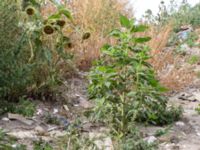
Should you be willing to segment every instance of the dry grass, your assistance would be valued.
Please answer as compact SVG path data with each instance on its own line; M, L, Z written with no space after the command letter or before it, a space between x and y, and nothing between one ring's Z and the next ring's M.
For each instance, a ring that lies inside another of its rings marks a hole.
M181 89L190 85L191 85L195 78L195 74L193 70L192 71L192 66L186 63L185 62L185 58L174 54L173 49L171 49L160 53L160 54L155 57L152 63L155 69L159 79L161 83L162 84L168 88L170 90L181 90Z
M156 27L151 27L147 34L145 35L151 36L152 40L148 43L149 47L153 50L151 52L152 58L150 62L154 68L161 83L165 86L171 90L179 90L191 84L195 77L195 75L192 70L190 65L185 64L185 58L174 53L173 48L169 48L169 49L166 48L168 40L172 31L173 24L169 24L165 26L158 30L157 29Z
M73 51L75 55L75 61L78 67L83 70L88 70L90 67L93 61L100 57L100 48L106 43L110 42L112 40L105 36L114 28L120 27L119 26L119 13L128 14L129 11L124 8L128 4L127 0L73 0L69 5L73 13L74 18L74 22L79 29L78 30L73 37L74 46ZM88 32L91 33L91 37L87 40L82 42L80 38L84 32Z

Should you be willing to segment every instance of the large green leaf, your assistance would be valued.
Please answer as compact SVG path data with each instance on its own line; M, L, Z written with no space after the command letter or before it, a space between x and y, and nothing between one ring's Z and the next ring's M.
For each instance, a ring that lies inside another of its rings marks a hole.
M136 25L132 27L131 30L132 34L134 32L142 32L146 31L149 27L146 25Z
M120 15L120 22L123 27L130 28L131 24L130 20L125 16L121 15Z
M53 20L60 19L61 18L61 14L57 13L55 14L54 14L48 17L48 20Z
M69 19L72 20L72 16L69 10L63 8L59 10L59 13L62 14Z
M119 38L121 34L121 31L119 29L115 29L111 31L109 35L115 37Z
M151 37L142 37L138 38L134 38L133 41L136 43L143 43L147 42L151 40Z

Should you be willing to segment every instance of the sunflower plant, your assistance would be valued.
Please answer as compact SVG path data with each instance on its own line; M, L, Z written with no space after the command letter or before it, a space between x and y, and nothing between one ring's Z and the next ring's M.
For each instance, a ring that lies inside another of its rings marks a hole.
M100 60L99 59L91 70L89 75L90 83L88 90L91 99L95 101L96 105L94 110L93 120L102 122L111 127L112 131L120 137L127 136L134 127L134 122L145 122L157 125L163 125L172 122L180 117L181 110L177 108L171 108L167 107L167 99L162 93L167 90L162 86L156 78L152 66L148 62L150 56L149 54L150 48L144 44L152 39L149 37L140 37L139 35L149 28L145 25L135 25L133 20L121 15L120 17L121 27L120 29L115 29L109 34L116 39L115 44L107 44L102 47L101 52L102 52Z

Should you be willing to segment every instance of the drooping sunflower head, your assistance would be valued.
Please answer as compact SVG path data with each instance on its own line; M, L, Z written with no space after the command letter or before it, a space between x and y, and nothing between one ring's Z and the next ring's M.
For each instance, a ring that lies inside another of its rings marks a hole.
M44 33L49 34L49 35L54 33L54 29L52 25L48 24L44 26L43 29Z
M25 11L26 11L27 15L31 16L35 14L36 11L34 7L30 6L28 6Z

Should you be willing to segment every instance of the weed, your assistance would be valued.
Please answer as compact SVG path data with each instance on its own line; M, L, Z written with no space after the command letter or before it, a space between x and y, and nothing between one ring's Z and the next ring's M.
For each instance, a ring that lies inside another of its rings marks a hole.
M168 133L172 126L170 125L171 126L166 127L168 128L162 129L157 130L155 134L153 134L157 137L163 136L164 135Z
M36 104L29 99L24 97L21 97L19 100L19 101L16 106L15 106L13 111L10 112L15 113L23 115L28 117L32 117L34 114L36 110Z
M44 119L47 124L51 124L60 125L60 123L59 119L55 116L53 116L49 113L47 113L44 117Z
M191 56L188 60L188 63L192 65L198 63L200 61L200 57L196 55Z
M18 144L15 139L12 138L6 135L4 131L1 129L0 130L0 149L3 150L26 150L26 146L21 144Z
M48 143L44 142L41 140L34 143L34 150L53 150L53 147Z
M195 107L195 111L199 114L200 114L200 103L196 109Z
M94 119L97 121L104 121L112 130L114 135L121 137L126 136L130 131L131 125L133 129L134 121L145 122L160 125L170 123L178 119L181 113L180 109L174 108L167 108L167 99L160 94L167 90L162 87L154 76L154 72L151 66L147 61L150 57L148 53L149 49L144 43L149 41L151 37L139 37L135 36L135 33L144 32L148 27L144 25L134 25L133 20L130 20L124 16L120 16L120 20L123 30L117 29L113 30L110 35L116 38L118 42L113 45L106 44L102 49L102 54L101 58L92 69L90 73L90 81L89 90L90 98L95 100L97 106L94 111Z
M32 100L25 97L20 97L19 100L19 102L10 102L4 101L6 100L1 101L1 105L0 114L3 114L8 112L13 113L20 114L28 117L32 117L34 114L36 110L36 105Z

